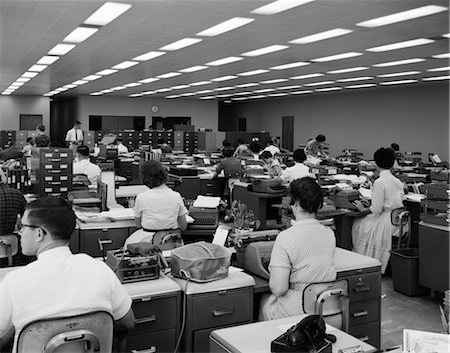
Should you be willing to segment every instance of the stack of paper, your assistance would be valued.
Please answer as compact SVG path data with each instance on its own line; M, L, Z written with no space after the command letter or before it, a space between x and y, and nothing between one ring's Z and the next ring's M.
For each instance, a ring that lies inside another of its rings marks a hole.
M215 208L219 206L220 198L221 197L215 197L205 196L199 195L196 200L195 200L193 205L194 207L205 208Z
M100 213L100 216L110 219L115 220L131 220L135 218L133 209L131 208L118 208L114 209L110 209L109 211L105 211Z
M403 334L403 353L439 353L450 352L450 335L423 331L404 329Z

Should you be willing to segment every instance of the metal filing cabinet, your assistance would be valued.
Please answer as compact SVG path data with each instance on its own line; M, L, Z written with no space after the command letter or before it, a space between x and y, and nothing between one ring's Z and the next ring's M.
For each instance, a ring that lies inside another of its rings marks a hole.
M16 134L16 145L17 149L22 150L24 146L25 146L27 142L26 141L28 137L28 131L23 130L21 131L17 131Z
M139 131L134 135L133 140L133 145L134 149L138 149L143 145L147 145L151 144L149 141L149 132L147 131Z
M183 147L184 152L189 153L189 154L196 153L198 150L198 139L197 132L184 132L184 149Z
M67 196L67 192L73 190L73 170L73 151L68 148L35 148L32 150L31 163L31 182L34 188L34 192L39 196L54 196L65 197Z
M95 140L95 136L96 132L94 131L84 131L83 134L84 139L83 143L91 149L93 149L95 145L96 141Z
M180 150L180 151L184 150L184 131L175 131L174 134L174 149L176 150Z
M103 131L94 131L94 142L98 144L101 140L103 136Z
M223 279L202 284L193 282L189 282L186 288L186 281L172 276L170 277L179 284L180 288L187 295L185 312L186 316L186 323L182 341L183 345L182 350L186 352L209 352L209 333L215 329L230 326L248 323L252 322L253 308L253 288L255 284L253 277L242 272L236 272Z
M133 130L124 130L123 135L122 133L123 144L127 147L129 151L132 151L134 148L133 143L134 135L137 133Z
M16 131L10 130L4 130L0 131L0 148L5 148L9 147L10 142L15 142L16 140Z

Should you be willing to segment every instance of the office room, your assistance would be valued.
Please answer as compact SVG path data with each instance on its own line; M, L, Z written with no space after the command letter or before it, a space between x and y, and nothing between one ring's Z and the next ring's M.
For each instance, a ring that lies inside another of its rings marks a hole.
M279 352L283 351L370 352L391 350L398 352L450 351L449 328L450 285L449 236L449 3L443 0L174 0L86 1L68 0L3 0L0 4L0 351L28 352L52 345L72 352L100 346L100 351L134 352ZM48 319L56 329L33 336L35 320ZM214 253L209 273L193 250ZM88 336L60 329L68 325L95 331ZM201 272L189 274L184 258ZM318 294L329 296L323 306L316 304ZM71 346L54 337L61 334Z

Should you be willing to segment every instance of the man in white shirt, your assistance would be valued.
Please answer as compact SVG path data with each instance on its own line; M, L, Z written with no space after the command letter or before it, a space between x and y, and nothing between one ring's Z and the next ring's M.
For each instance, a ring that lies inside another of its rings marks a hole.
M118 138L117 141L118 155L125 154L127 154L129 152L127 147L123 144L123 142L122 138Z
M281 179L283 183L290 183L294 180L299 179L305 177L310 177L315 178L315 176L309 171L309 167L304 164L303 163L307 158L305 153L303 149L296 149L293 156L295 162L294 166L287 168L282 172Z
M115 321L115 327L128 330L134 328L134 315L131 308L132 300L114 273L104 262L96 260L86 254L73 254L69 248L70 237L75 228L75 215L69 204L61 198L45 197L31 202L26 206L24 214L18 225L22 250L25 255L37 256L37 260L6 275L0 283L0 343L3 344L11 339L15 330L14 352L16 351L17 337L24 326L33 321L47 318L77 315L100 310L110 312Z
M270 141L267 143L267 147L265 147L263 151L267 151L271 152L274 157L276 154L280 154L280 150L278 146L277 145L277 139L276 137L272 137Z
M68 147L73 149L75 153L77 147L83 144L83 133L81 129L80 130L81 124L79 121L75 121L72 129L68 130L65 140L68 145Z
M85 174L88 178L90 182L93 187L97 187L97 184L100 179L101 170L100 167L95 164L90 162L89 155L89 147L82 145L77 148L76 156L79 162L73 162L73 174Z

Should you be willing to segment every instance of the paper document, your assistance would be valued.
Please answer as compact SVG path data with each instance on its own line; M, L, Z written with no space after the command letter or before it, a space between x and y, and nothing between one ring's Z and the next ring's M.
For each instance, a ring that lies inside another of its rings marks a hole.
M111 209L108 211L101 212L100 215L101 216L115 220L126 220L130 219L130 220L135 218L133 209L131 208L117 208L115 209Z
M414 330L404 329L403 332L403 353L446 353L450 352L450 335L430 332Z
M194 207L207 208L214 208L219 206L220 198L221 197L215 197L205 196L199 195L196 200L195 200L193 205Z
M219 226L216 230L214 235L212 243L215 244L223 246L225 246L225 244L229 231L230 230Z
M358 189L361 196L365 198L370 199L372 198L372 191L371 189L363 188L362 187Z

